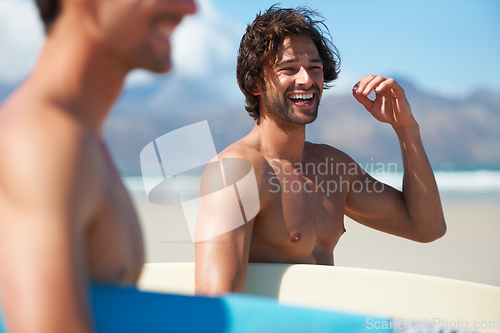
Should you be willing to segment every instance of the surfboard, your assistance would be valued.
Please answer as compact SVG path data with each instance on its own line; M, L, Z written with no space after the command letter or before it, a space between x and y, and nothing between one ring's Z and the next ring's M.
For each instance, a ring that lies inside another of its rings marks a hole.
M339 311L391 318L400 322L401 326L405 326L404 322L409 321L420 325L437 326L453 329L465 329L481 332L500 332L500 288L493 286L445 278L397 272L333 266L273 264L249 264L245 285L243 293L273 298L278 300L280 304L295 305L317 309ZM141 290L156 291L188 295L194 295L194 263L149 263L145 266L138 285Z
M97 332L319 332L340 332L345 333L368 332L446 332L498 332L500 308L500 288L468 282L403 273L329 266L272 264L250 264L243 294L229 294L219 298L199 297L191 296L194 292L194 263L163 263L159 264L147 264L140 279L138 288L103 285L92 285L89 289L93 317ZM0 311L0 333L5 332ZM483 327L484 323L491 326Z
M93 313L94 325L97 332L105 333L170 332L191 332L195 333L204 332L230 333L249 332L339 332L367 332L365 317L359 315L346 313L279 305L276 300L257 296L241 295L227 295L221 298L197 297L147 292L141 291L132 287L121 287L106 285L92 285L89 290ZM0 332L5 332L4 328L0 319ZM381 332L392 332L387 328ZM380 321L387 320L383 318L375 318Z

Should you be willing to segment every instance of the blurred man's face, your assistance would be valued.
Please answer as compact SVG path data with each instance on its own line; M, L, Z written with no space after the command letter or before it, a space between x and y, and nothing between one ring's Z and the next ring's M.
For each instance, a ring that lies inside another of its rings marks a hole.
M192 14L197 10L193 0L97 0L96 20L104 43L108 43L110 56L116 56L118 60L123 63L127 70L142 68L157 72L165 72L171 69L171 46L170 39L173 31L185 15Z

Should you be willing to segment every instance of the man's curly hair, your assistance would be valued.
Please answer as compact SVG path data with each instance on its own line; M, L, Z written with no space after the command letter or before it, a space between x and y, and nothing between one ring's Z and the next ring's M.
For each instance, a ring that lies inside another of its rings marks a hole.
M42 20L45 28L45 32L48 32L51 27L55 21L60 12L61 8L61 4L60 4L59 0L35 0L38 7L40 14Z
M273 4L266 12L258 14L253 22L248 26L241 40L237 60L237 78L238 84L246 98L246 109L251 117L259 119L259 98L251 93L259 79L264 89L263 67L273 65L276 60L279 47L287 36L304 35L310 37L316 46L320 57L323 63L324 83L324 89L330 88L328 84L337 78L340 70L340 61L339 52L331 40L331 37L322 17L315 11L307 7L298 7L294 9L280 8Z

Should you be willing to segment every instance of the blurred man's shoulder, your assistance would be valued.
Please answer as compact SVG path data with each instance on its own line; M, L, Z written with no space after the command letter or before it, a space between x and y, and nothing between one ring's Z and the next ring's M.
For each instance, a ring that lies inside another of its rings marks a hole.
M18 144L23 143L29 146L39 146L45 144L50 145L46 148L54 148L51 143L57 144L57 147L61 147L74 141L79 141L84 139L86 131L83 122L70 112L59 107L40 103L38 104L28 103L24 104L20 103L11 103L0 109L1 129L2 140L9 144Z
M85 161L92 157L94 151L99 147L97 138L89 132L83 122L71 112L53 104L32 100L23 100L22 95L9 100L0 107L0 156L1 164L9 165L20 170L34 168L61 169L76 161Z

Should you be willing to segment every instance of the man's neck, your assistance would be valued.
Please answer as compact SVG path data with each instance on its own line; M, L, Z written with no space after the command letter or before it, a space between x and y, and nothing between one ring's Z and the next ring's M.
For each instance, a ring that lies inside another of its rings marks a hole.
M113 103L120 93L126 74L127 70L116 61L100 47L74 23L69 30L61 27L49 35L43 48L37 65L33 73L25 83L35 89L35 93L42 98L73 114L87 127L95 133L99 133L105 118Z
M266 156L273 159L287 160L293 164L302 162L302 158L305 141L305 125L285 124L278 124L273 118L260 118L256 123L252 131L257 135L261 152Z

